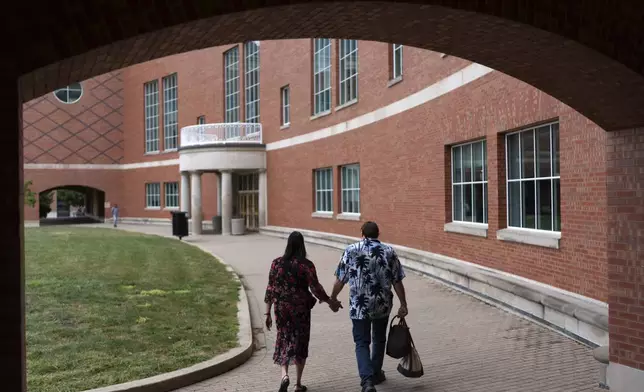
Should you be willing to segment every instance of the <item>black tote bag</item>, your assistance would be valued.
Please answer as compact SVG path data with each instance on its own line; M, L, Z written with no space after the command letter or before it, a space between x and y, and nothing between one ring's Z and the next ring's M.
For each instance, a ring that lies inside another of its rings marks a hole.
M400 318L399 316L395 316L391 321L388 336L386 350L387 355L395 359L399 359L407 356L411 352L412 346L411 337L409 329L404 318ZM394 325L394 321L398 318L399 320L398 324Z

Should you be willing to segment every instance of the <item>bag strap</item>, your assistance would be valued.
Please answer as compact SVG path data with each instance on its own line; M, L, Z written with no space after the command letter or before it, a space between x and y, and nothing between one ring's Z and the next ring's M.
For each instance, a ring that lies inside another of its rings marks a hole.
M390 323L390 329L393 325L394 321L398 318L400 317L396 315L396 316L393 317Z

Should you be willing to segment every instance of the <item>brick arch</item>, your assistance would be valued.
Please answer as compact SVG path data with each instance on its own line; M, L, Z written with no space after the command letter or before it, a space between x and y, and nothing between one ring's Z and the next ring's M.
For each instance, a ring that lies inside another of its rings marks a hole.
M40 193L47 192L49 192L57 190L67 190L80 191L78 192L85 190L94 190L102 192L106 192L103 189L91 186L82 185L74 184L63 184L65 185L60 185L40 191Z
M644 5L640 2L611 2L592 0L581 2L574 0L524 2L503 0L472 1L450 0L409 0L404 4L393 1L361 1L357 0L309 2L304 0L236 1L129 2L126 9L118 2L108 2L98 7L92 2L77 0L75 6L65 7L50 6L42 20L33 21L33 12L16 15L15 26L24 26L32 45L22 45L13 58L19 59L23 97L28 100L70 83L140 62L181 52L252 39L302 38L323 36L395 42L455 55L486 65L529 83L569 105L607 130L618 130L644 124L644 32L640 27L644 16ZM60 19L73 23L60 25ZM19 23L20 18L30 18L24 23Z

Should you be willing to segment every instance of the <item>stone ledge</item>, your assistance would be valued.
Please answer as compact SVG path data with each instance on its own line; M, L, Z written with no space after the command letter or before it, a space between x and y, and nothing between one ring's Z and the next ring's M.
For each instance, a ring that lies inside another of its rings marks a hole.
M462 222L449 222L444 225L444 231L454 233L482 237L487 237L488 233L488 226L483 224L474 224Z
M406 267L493 302L513 309L535 320L543 323L590 346L608 346L608 307L605 303L538 282L468 262L437 254L401 246L394 245L402 263ZM298 229L308 242L343 250L347 245L360 240L355 237ZM259 230L262 234L286 238L294 229L268 226Z
M170 218L153 218L131 217L126 218L119 218L119 224L157 225L162 226L169 226L172 222ZM212 220L204 220L202 224L204 230L213 230ZM105 218L105 223L112 223L112 218ZM189 228L191 229L192 220L189 218Z
M555 249L559 249L560 247L561 233L555 232L536 230L512 228L506 228L497 231L497 239L503 241L512 242Z
M240 286L237 317L239 322L238 342L240 346L206 361L178 370L139 380L85 391L86 392L170 392L220 375L240 366L250 359L254 351L253 331L252 330L249 300L243 284L234 269L221 258L197 244L182 241L198 248L205 252L211 254L219 260L234 277Z

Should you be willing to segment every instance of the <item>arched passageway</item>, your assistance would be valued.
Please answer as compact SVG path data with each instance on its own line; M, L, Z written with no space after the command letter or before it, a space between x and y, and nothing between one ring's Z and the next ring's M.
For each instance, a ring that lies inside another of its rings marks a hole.
M36 13L28 3L15 4L6 13L5 34L22 38L22 45L5 45L5 70L1 90L6 131L0 137L3 146L21 146L21 102L76 81L136 63L189 50L252 39L271 39L325 36L396 42L456 55L492 67L531 84L569 105L608 131L614 131L608 140L609 210L608 244L611 317L611 361L632 369L644 369L642 336L637 333L644 325L642 280L644 251L639 233L644 230L644 198L639 191L644 185L641 156L644 152L644 61L644 2L575 1L511 1L409 0L404 4L392 1L321 1L313 3L301 0L246 1L242 2L186 0L182 2L129 3L125 6L120 2L73 1L63 8L54 3L46 3ZM1 158L4 177L10 185L0 198L7 214L0 232L7 242L0 274L4 280L0 290L4 319L0 355L6 366L5 387L9 390L25 390L24 339L24 310L22 272L22 149L7 147Z
M92 223L103 222L105 218L105 192L99 189L87 186L71 185L67 185L45 190L39 193L39 219L40 225L75 224Z

